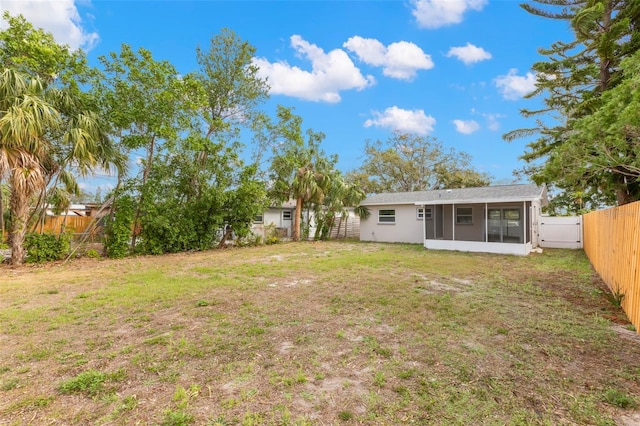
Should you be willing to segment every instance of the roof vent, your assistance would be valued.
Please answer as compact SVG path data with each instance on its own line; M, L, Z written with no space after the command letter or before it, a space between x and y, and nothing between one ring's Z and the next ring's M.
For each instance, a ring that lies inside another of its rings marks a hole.
M447 189L446 191L447 193L451 193L453 191L451 189Z

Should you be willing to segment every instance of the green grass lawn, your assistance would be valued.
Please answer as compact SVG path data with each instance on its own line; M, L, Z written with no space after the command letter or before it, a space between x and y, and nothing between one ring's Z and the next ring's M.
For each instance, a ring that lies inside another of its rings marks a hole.
M428 251L419 246L341 242L301 243L111 261L88 259L52 265L0 270L0 425L47 424L267 425L528 424L586 424L613 425L622 416L637 415L640 391L640 345L625 325L615 325L611 319L625 317L602 295L602 285L581 251L550 250L525 257Z

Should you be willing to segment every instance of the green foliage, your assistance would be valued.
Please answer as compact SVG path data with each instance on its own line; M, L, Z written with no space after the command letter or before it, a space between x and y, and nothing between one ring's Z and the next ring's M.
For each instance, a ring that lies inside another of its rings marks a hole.
M0 175L9 174L10 202L11 217L10 240L12 244L12 264L21 264L24 258L23 244L29 218L30 202L34 197L40 200L35 210L41 210L43 200L50 199L60 208L67 203L69 194L78 193L76 174L86 174L99 167L107 169L113 164L121 164L122 158L118 156L110 138L106 136L106 124L97 113L92 97L81 90L90 72L83 51L70 52L68 48L57 44L51 34L35 28L22 17L12 17L6 12L3 17L9 24L8 28L0 30L0 62L5 66L0 74L0 109L3 113L3 130L0 134L0 151L4 152L0 167ZM23 173L7 173L11 170L23 170Z
M195 420L193 415L183 410L166 410L164 414L164 418L161 424L163 426L184 426L192 424Z
M10 379L2 381L2 383L0 386L0 390L4 391L8 391L16 388L19 384L19 379L14 377Z
M90 249L86 251L86 256L93 259L98 259L102 257L100 253L96 250L94 249Z
M120 214L128 220L112 238L113 251L117 258L125 254L125 242L130 242L131 250L138 253L159 254L195 250L206 250L224 242L228 235L221 232L228 225L238 237L247 236L254 216L264 208L266 201L264 184L258 179L256 166L245 166L239 156L240 145L235 142L243 126L250 125L256 108L267 97L267 86L257 75L258 68L251 62L256 49L227 29L213 38L207 50L197 49L198 72L180 76L174 67L166 61L156 61L148 50L141 48L134 52L128 45L123 45L119 54L113 53L101 59L105 73L96 77L96 94L107 115L112 118L114 129L127 153L135 149L144 149L146 154L142 162L142 173L136 177L123 177L131 201L133 214ZM125 231L130 228L136 229L132 235Z
M523 8L533 14L545 18L566 21L573 31L573 39L569 41L557 41L548 48L539 51L548 58L531 66L537 74L536 90L527 97L543 96L544 106L537 110L524 109L521 113L526 117L537 117L534 127L512 131L503 136L505 140L534 137L522 158L530 164L521 171L537 182L550 184L569 193L581 192L584 205L613 204L623 204L640 198L640 171L638 167L637 128L638 104L632 100L638 83L630 83L634 78L633 66L624 60L637 54L640 44L637 29L640 24L639 2L606 0L568 2L564 0L536 0L522 4Z
M607 403L614 406L626 409L633 408L637 408L638 404L637 400L632 396L624 392L617 389L608 389L604 392L603 399Z
M621 307L624 299L625 295L618 287L613 291L609 292L607 291L603 291L603 293L605 297L613 306L617 307Z
M5 29L0 32L0 62L5 67L48 81L52 81L62 73L72 74L75 68L77 72L77 62L82 59L81 51L72 53L67 46L61 45L56 42L52 34L36 28L21 15L12 16L6 10L1 17L9 25L2 25Z
M132 234L132 228L134 212L134 205L132 196L124 195L116 199L113 206L114 212L113 216L106 226L105 233L104 243L106 255L111 258L123 258L129 254L129 244Z
M271 224L265 226L265 244L269 245L276 244L280 242L278 231L275 224L271 222Z
M70 393L80 393L92 397L97 395L105 390L105 383L108 379L108 374L94 370L88 370L70 379L63 382L59 385L59 390L63 393L69 394Z
M348 421L354 418L354 414L350 411L346 410L343 410L338 413L338 418L342 421Z
M39 263L64 259L65 256L69 254L71 237L67 234L56 235L47 233L43 234L35 233L29 233L25 239L25 247L27 251L26 261L29 263Z
M316 219L320 221L319 232L325 236L337 211L341 211L345 205L360 201L353 198L363 194L356 185L347 185L342 178L341 173L336 169L337 155L327 156L320 146L325 134L310 129L306 131L306 139L302 131L302 118L293 114L291 109L278 106L277 116L278 122L268 126L269 139L272 143L273 153L269 170L269 176L271 183L270 196L274 201L282 203L294 199L296 203L292 235L294 241L308 238L310 223L301 224L302 212L305 208L316 212Z
M417 191L444 188L456 188L486 186L490 184L491 178L488 174L478 172L471 167L471 157L466 153L457 151L452 148L447 150L436 138L407 134L397 132L386 141L367 141L365 148L365 159L363 165L358 169L350 173L347 177L350 182L356 182L367 194L385 192L402 192Z

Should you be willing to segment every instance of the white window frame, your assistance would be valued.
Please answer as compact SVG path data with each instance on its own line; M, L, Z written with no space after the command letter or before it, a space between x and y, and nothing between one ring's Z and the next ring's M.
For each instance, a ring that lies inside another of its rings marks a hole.
M259 213L260 214L256 214L254 217L253 223L260 224L264 223L264 213Z
M473 225L473 207L456 207L456 225ZM461 210L469 210L469 213L462 213ZM461 220L462 218L468 218L468 222L466 219L465 220Z
M417 207L416 210L416 219L419 220L423 220L425 215L425 209L422 207Z
M292 220L293 216L292 211L290 210L283 210L282 213L282 219L283 221L288 220ZM287 216L289 217L286 217Z
M378 212L378 223L381 224L395 224L396 222L396 209L379 209ZM392 212L393 213L388 213L388 212ZM385 212L384 214L382 213Z

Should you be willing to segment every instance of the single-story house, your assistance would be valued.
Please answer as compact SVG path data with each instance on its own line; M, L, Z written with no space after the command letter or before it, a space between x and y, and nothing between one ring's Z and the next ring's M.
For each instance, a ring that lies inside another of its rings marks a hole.
M525 255L538 246L539 222L542 207L548 203L546 185L518 184L471 188L376 194L365 199L360 205L368 207L371 214L367 220L362 219L360 225L360 240L367 241L421 243L425 248L479 252Z
M257 215L254 219L251 231L255 234L265 236L267 226L275 226L277 233L280 238L290 238L292 234L293 221L295 213L296 200L292 200L285 202L280 206L272 206L262 213Z

